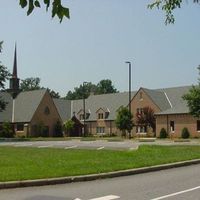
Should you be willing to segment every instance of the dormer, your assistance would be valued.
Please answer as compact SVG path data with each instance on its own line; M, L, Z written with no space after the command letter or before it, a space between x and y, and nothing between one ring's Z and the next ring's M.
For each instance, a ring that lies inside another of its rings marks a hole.
M81 108L77 114L77 118L80 120L84 120L84 110L82 109ZM86 110L85 111L85 120L89 119L89 117L91 113L92 112L88 109Z
M110 111L108 108L101 108L103 107L100 108L96 111L97 119L102 120L103 119L107 119L109 115Z

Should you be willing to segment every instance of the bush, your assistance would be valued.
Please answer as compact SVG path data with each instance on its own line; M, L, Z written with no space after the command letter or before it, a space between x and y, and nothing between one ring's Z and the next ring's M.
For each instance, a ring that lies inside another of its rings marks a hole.
M12 126L11 123L7 122L4 122L2 125L0 133L0 137L7 138L13 138L14 136L14 131Z
M190 134L187 128L185 126L182 130L181 137L184 139L186 139L190 137Z
M160 138L167 138L168 135L166 130L164 129L166 128L162 128L160 132Z

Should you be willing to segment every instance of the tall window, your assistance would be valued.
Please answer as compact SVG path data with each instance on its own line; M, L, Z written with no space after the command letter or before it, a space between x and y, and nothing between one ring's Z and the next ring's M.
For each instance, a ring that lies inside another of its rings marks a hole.
M103 113L98 113L98 119L103 119L104 117Z
M105 127L97 127L96 129L96 133L105 133Z
M170 121L170 128L171 132L174 132L175 128L175 124L174 121Z
M144 93L140 92L140 100L143 100L143 94Z
M79 120L84 120L84 114L80 114L79 116Z
M197 131L200 131L200 120L197 120Z

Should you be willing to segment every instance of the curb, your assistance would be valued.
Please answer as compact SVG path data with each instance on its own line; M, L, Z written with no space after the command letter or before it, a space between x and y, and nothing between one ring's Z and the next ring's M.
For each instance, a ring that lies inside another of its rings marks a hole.
M196 159L194 160L184 161L173 163L160 165L147 167L140 168L136 169L124 170L112 172L97 174L78 176L64 177L58 178L42 179L34 180L16 181L4 182L0 182L0 189L7 189L23 187L40 186L48 185L63 184L75 182L79 182L90 181L99 179L112 178L116 177L132 175L157 171L167 169L180 167L187 166L195 164L200 164L200 159Z

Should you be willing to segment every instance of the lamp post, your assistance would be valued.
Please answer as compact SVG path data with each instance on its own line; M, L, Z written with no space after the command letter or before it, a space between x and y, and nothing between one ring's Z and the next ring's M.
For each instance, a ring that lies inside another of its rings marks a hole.
M86 93L85 89L85 85L89 83L87 82L83 82L83 136L86 136L86 132L85 119L86 118L85 111L85 91Z
M129 112L131 112L131 62L127 61L124 63L128 64L129 68Z

